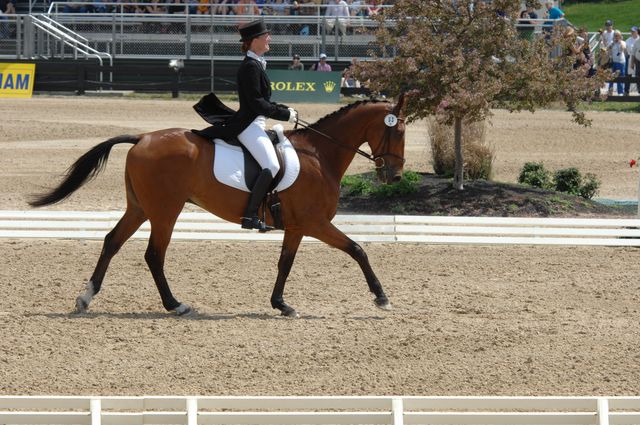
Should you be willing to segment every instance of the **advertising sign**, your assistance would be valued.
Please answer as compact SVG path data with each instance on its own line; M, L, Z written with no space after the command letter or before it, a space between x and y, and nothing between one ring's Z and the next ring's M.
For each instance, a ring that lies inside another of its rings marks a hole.
M35 70L35 64L15 63L0 63L0 98L31 98L34 84Z
M341 72L296 71L284 70L266 70L271 82L272 94L271 101L286 103L290 102L313 103L339 103Z

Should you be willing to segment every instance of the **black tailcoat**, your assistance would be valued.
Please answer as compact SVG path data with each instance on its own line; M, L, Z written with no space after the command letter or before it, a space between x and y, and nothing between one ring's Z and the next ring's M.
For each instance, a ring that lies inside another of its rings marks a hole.
M278 104L270 101L271 93L271 83L261 63L256 60L246 56L239 67L237 75L237 82L240 107L238 111L234 111L226 106L212 93L202 98L193 108L213 127L195 132L204 136L226 139L234 138L243 131L259 115L282 121L288 121L290 113L287 106Z

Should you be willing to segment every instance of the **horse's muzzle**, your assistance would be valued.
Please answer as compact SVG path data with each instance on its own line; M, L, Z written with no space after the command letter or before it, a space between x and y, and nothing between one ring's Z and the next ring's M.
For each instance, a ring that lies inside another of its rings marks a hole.
M385 166L377 169L377 176L379 180L387 184L397 183L401 180L403 172L401 168L394 167L389 165Z

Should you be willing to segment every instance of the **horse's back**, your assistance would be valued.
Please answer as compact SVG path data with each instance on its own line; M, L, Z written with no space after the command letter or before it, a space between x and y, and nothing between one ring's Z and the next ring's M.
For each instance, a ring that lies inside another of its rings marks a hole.
M130 156L141 157L147 160L178 159L181 158L193 160L198 156L199 148L196 136L188 130L183 128L170 128L151 132L140 135L140 141L130 151Z

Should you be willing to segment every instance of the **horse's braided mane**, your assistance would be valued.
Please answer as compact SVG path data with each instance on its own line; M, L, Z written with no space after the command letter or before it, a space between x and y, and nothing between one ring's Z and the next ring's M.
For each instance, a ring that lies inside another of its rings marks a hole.
M335 111L328 114L309 126L311 128L315 129L323 123L328 120L344 114L352 109L364 104L373 103L390 103L385 100L369 99L361 100L347 105ZM300 128L296 130L295 129L294 133L307 131L307 128Z

